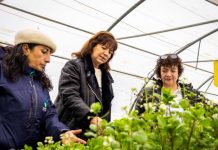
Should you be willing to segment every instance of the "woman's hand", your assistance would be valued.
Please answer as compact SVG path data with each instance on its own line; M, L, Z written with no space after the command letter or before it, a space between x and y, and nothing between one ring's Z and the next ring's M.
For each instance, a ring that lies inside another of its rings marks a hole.
M100 117L95 117L91 119L90 124L94 124L100 126L100 124L102 120Z
M103 132L103 130L101 126L102 119L99 117L94 117L90 122L90 124L93 124L97 126L97 131L98 135L101 135Z
M78 130L71 130L66 132L62 134L61 135L61 142L64 144L70 144L72 142L81 143L82 144L86 144L86 141L83 140L77 137L75 134L81 133L83 131L80 129Z

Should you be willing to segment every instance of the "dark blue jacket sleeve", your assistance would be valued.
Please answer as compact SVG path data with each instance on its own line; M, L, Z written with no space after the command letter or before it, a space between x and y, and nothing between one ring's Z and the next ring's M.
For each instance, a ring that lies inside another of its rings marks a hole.
M66 131L70 129L67 126L60 122L56 113L56 110L54 104L50 101L49 100L48 108L46 112L45 124L46 132L47 133L46 136L53 136L54 140L56 141L60 140L60 134L64 131Z

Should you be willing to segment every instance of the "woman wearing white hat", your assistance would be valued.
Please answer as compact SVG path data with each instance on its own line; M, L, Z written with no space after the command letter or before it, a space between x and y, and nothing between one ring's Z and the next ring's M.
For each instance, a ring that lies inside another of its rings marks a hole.
M60 134L63 133L72 136L65 136L68 137L73 137L72 141L74 141L84 143L86 142L74 136L74 134L81 132L81 130L71 130L59 121L56 114L55 108L50 99L49 92L52 88L51 82L44 71L46 64L50 62L50 55L55 52L56 46L50 38L37 30L28 29L17 32L15 39L15 46L6 48L7 52L3 53L3 48L0 48L0 98L0 145L1 149L8 149L12 148L17 149L23 148L24 144L31 145L34 149L38 141L43 141L45 136L53 136L54 140L60 140ZM71 141L70 139L66 141Z

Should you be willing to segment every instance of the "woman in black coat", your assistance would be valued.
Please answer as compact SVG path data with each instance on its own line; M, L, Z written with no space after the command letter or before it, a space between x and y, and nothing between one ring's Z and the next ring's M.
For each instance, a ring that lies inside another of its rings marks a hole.
M114 96L112 86L113 80L109 72L110 68L109 63L111 59L112 59L117 48L117 42L114 37L110 32L102 31L97 33L92 37L85 43L80 51L72 54L77 57L67 62L63 68L61 74L59 81L59 92L55 102L59 119L69 127L72 129L76 129L83 128L83 133L79 136L85 140L84 133L89 127L90 123L94 124L98 124L101 120L101 116L105 116L106 121L110 121L111 102ZM89 120L87 116L91 116L90 105L96 102L100 102L102 109L99 115L100 117L95 117Z

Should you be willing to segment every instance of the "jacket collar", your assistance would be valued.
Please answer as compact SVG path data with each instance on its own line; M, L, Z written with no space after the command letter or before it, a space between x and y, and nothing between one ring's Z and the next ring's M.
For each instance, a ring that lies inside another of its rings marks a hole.
M102 101L102 97L100 91L100 90L96 83L97 83L97 79L95 77L95 72L91 57L91 55L88 55L84 57L84 63L85 71L87 79L87 81L88 87L89 85L92 91L95 95L97 99L101 102Z
M95 74L95 71L91 57L91 55L88 55L84 57L84 64L85 68L86 76L89 77L93 74ZM104 69L102 65L100 65L100 68L102 72L102 75L106 77L104 78L106 81L107 82L113 83L114 81L112 77L109 72Z
M40 72L28 66L25 68L25 74L31 77L36 77L40 76Z
M86 75L88 77L92 74L96 73L95 72L93 64L91 57L91 55L87 55L86 57L85 55L84 62L84 63Z

